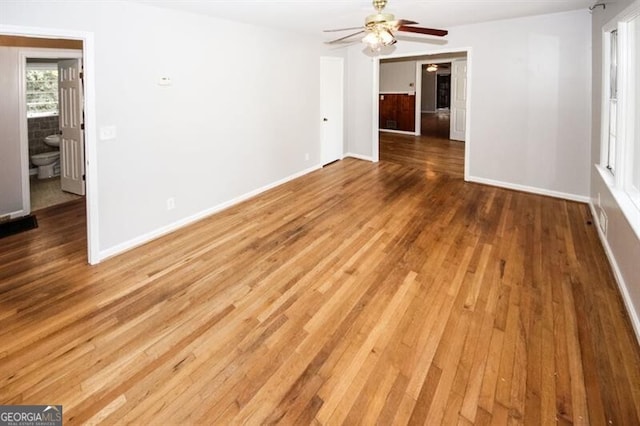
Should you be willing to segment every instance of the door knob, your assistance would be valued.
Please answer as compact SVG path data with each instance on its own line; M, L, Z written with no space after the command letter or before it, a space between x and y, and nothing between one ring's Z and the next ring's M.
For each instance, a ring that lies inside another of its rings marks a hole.
M327 122L329 120L327 118L323 118L323 122Z

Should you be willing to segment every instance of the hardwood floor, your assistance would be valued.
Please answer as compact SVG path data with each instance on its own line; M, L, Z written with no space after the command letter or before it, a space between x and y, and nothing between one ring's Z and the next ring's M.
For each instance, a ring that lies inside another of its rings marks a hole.
M640 351L586 205L464 182L452 175L382 160L378 165L348 158L92 268L85 264L84 207L81 200L38 212L40 228L0 241L0 404L63 404L65 424L227 424L231 423L332 424L554 424L635 425L640 424Z
M464 154L465 146L463 142L449 140L449 121L448 114L427 114L423 113L421 126L422 130L422 136L415 136L384 132L379 132L380 160L386 162L391 162L404 165L408 167L418 168L426 171L427 175L432 177L443 173L453 177L462 179L464 175Z

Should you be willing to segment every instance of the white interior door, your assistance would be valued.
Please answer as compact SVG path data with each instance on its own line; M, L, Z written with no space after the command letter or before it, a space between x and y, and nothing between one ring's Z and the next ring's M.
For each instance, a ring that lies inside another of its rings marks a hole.
M61 190L80 195L85 195L85 185L83 114L83 100L81 74L81 58L58 61L59 87L59 98L61 139L60 146L61 172Z
M343 58L333 57L321 57L320 70L320 87L321 137L321 158L322 166L343 158L344 153L343 138L343 93L344 89L343 76L343 68L344 70Z
M467 85L467 61L466 60L456 60L452 62L451 83L451 104L450 127L450 139L461 141L465 141L466 117Z

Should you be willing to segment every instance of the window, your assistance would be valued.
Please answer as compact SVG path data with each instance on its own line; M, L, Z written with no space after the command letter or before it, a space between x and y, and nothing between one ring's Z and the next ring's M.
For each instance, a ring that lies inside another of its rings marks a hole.
M630 94L629 99L629 106L627 112L627 120L629 127L628 134L628 145L627 152L625 156L628 157L628 170L626 178L624 179L625 191L629 196L636 207L640 210L640 9L636 17L628 22L628 58L629 68L628 77Z
M618 86L617 82L618 70L618 53L617 30L612 30L609 35L609 53L608 55L610 64L609 69L609 93L608 100L609 104L608 125L608 133L607 148L606 167L611 173L615 173L616 156L617 114L617 108Z
M27 116L31 117L53 115L58 115L58 69L56 63L28 63L26 74L26 90Z
M640 0L636 0L633 4L604 27L603 50L603 87L601 155L599 169L605 181L610 188L620 207L636 232L640 237Z

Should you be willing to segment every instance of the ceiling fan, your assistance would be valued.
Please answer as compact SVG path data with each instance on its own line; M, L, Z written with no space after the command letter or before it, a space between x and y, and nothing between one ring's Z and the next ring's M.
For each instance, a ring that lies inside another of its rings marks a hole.
M363 27L357 27L327 30L324 32L335 32L351 30L360 30L351 34L326 42L328 44L333 44L341 42L360 34L366 34L361 41L369 46L372 51L379 51L382 47L391 45L396 43L395 33L399 31L417 33L442 37L448 34L448 31L444 30L419 27L414 26L418 22L401 19L396 21L393 14L382 12L387 3L387 0L373 0L373 7L376 9L377 13L367 16Z

